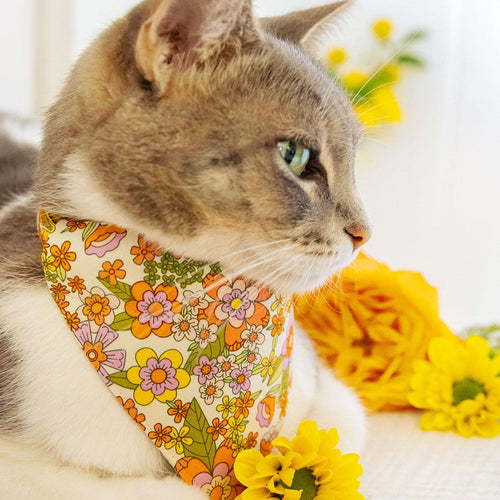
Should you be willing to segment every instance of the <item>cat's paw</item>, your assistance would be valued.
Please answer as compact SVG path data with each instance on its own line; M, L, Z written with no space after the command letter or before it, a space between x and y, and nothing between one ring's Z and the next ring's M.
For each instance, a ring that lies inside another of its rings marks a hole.
M318 389L314 402L308 416L309 419L315 421L320 429L336 428L339 434L339 448L345 453L360 453L364 446L366 438L366 415L365 410L355 392L339 381L325 369L321 369L319 374Z

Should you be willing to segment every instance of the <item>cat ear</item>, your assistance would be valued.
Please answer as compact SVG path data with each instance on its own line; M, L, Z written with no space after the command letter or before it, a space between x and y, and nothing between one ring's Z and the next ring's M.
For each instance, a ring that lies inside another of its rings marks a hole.
M260 25L263 30L283 40L296 44L302 44L309 53L314 56L320 56L322 38L329 35L336 24L339 15L348 7L354 3L352 0L343 0L331 4L290 13L282 16L259 19Z
M157 2L158 7L151 16L142 26L138 36L136 48L136 58L139 69L147 80L159 84L169 78L168 73L176 68L187 67L205 62L223 53L227 56L243 45L256 40L260 37L252 16L252 0L163 0Z

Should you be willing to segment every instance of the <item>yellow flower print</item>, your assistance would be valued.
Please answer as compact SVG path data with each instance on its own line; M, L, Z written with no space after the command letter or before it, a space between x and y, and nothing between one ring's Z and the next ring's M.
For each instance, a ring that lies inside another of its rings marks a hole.
M269 358L263 358L262 363L263 369L261 373L262 378L265 378L268 374L270 378L274 374L275 368L274 364L275 365L278 358L276 356L274 351L273 350L270 354Z
M229 414L234 414L236 410L236 398L229 399L229 396L224 396L221 404L217 405L216 410L220 413L222 413L223 420L228 418Z
M233 441L239 433L240 434L244 432L246 427L246 423L244 423L244 416L241 414L237 419L233 416L229 418L228 425L228 430L226 434L225 438L233 437Z
M182 355L176 350L169 350L163 353L159 358L151 348L143 348L136 353L136 360L139 366L130 367L127 372L127 379L132 383L137 385L134 394L134 398L138 404L144 406L148 405L155 399L162 403L175 400L177 395L177 390L186 387L190 381L190 376L184 369L180 368L183 361Z
M193 443L193 439L186 436L189 432L189 426L183 426L179 432L174 427L170 432L171 441L165 443L165 449L172 449L175 445L176 454L184 454L184 445L189 446Z
M47 256L46 254L42 254L42 263L43 269L45 273L52 272L52 273L56 271L56 266L54 265L55 261L55 257L52 255Z

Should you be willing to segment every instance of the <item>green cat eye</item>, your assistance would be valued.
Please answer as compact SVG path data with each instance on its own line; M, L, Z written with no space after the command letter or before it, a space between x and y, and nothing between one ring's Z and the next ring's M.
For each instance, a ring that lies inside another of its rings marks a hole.
M295 175L300 176L306 168L309 162L311 154L309 149L308 149L302 144L291 141L285 141L283 142L278 142L278 148L282 157L289 167L290 169Z

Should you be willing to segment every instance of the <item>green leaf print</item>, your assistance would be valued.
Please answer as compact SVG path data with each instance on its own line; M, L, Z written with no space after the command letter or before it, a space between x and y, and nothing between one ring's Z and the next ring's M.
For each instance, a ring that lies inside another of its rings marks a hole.
M193 399L186 417L185 424L190 428L188 435L194 442L190 445L184 445L185 449L185 456L197 458L203 462L211 472L213 465L216 452L216 445L212 437L208 432L209 423L200 406L196 399Z
M126 331L130 330L133 322L134 322L134 318L130 317L125 311L115 316L115 319L111 326L112 329L118 332L122 331Z
M102 284L116 296L123 301L128 301L133 299L130 285L126 283L117 281L117 285L110 285L109 280L97 278L100 283Z
M60 280L62 282L64 282L66 280L67 274L64 268L63 268L61 264L56 270L57 276Z
M273 364L274 371L268 382L268 386L273 384L279 379L283 372L282 366L283 366L284 357L280 355L278 362Z
M85 241L94 231L96 229L99 227L99 223L94 221L95 222L92 222L88 223L86 227L82 233L82 241Z
M128 380L127 375L127 371L121 371L123 372L119 372L108 375L108 380L112 382L112 383L124 388L128 389L135 390L138 385L139 384L134 384Z

